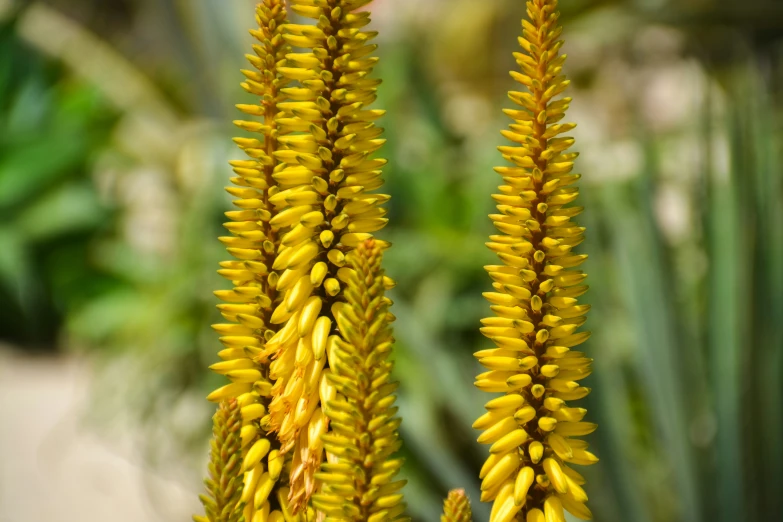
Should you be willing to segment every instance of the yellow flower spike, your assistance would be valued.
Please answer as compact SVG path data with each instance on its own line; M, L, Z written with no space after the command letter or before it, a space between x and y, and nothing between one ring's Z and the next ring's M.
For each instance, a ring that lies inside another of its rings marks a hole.
M386 521L403 520L404 503L399 491L406 481L394 480L402 460L389 458L401 445L397 432L401 420L394 415L394 392L397 384L389 381L393 364L389 358L392 339L381 260L381 247L373 240L367 240L347 256L348 269L343 275L346 282L345 301L336 307L336 318L340 334L330 356L331 370L327 378L334 386L336 393L326 404L326 413L331 421L331 432L321 436L325 450L337 458L322 466L319 478L323 484L321 491L313 496L313 505L327 517L349 521L381 520Z
M463 489L454 489L449 492L444 504L444 510L441 516L441 522L472 522L472 513L469 499Z
M273 301L273 310L267 324L279 325L279 331L269 338L263 353L274 359L272 377L276 382L269 408L269 424L279 440L281 453L289 455L292 461L289 502L292 514L300 514L317 487L314 477L324 458L324 451L301 434L325 429L328 424L314 419L321 402L320 386L327 369L334 369L329 340L337 331L333 305L342 301L346 282L337 274L351 252L386 224L386 211L382 206L390 197L370 192L382 186L381 169L387 161L373 156L385 141L379 138L382 132L373 122L384 113L370 108L380 81L369 77L378 58L371 57L376 45L368 43L376 34L362 29L369 21L369 13L357 11L369 2L362 0L291 0L291 11L316 21L312 24L285 24L281 39L305 52L288 53L277 71L292 84L282 91L287 98L277 104L279 142L285 146L265 155L278 162L269 182L277 192L269 198L271 215L269 236L281 237L272 268L280 273L276 288L284 297ZM312 356L304 357L299 339L306 339ZM252 256L251 248L235 244L243 256ZM232 296L234 302L244 304L245 295ZM293 322L293 335L289 335L288 325ZM256 143L245 143L256 151ZM386 244L378 240L377 246L384 248Z
M238 439L242 448L237 462L242 508L237 507L233 512L223 511L218 520L239 520L242 516L246 522L272 519L266 499L288 481L288 463L279 456L279 442L270 435L267 408L272 387L270 360L274 353L267 350L268 341L279 331L273 312L288 294L277 289L286 276L278 270L279 257L287 257L289 263L296 266L305 264L317 254L318 248L281 252L281 240L286 237L307 237L305 233L296 228L303 219L308 224L317 220L317 216L294 212L284 214L272 201L281 188L274 175L281 169L279 155L286 146L282 141L286 132L277 121L293 114L277 106L286 102L288 81L278 71L290 49L283 36L283 28L288 21L284 0L261 0L256 7L257 29L250 31L256 42L253 55L246 55L254 70L242 71L247 79L240 85L259 100L253 104L241 104L236 107L250 117L233 123L253 136L236 138L235 142L249 158L230 162L236 176L231 180L234 186L226 189L235 198L234 203L239 210L226 212L229 222L224 225L231 234L220 239L234 259L220 263L219 274L233 283L233 289L215 291L216 296L227 303L217 306L228 323L214 326L225 349L218 354L223 361L210 366L213 371L227 376L232 382L212 392L207 398L212 401L234 400L240 417ZM267 455L276 456L266 471ZM303 298L309 297L309 292L303 292Z
M475 353L479 363L489 370L476 377L476 386L486 392L505 394L486 403L487 412L473 426L483 431L478 442L491 444L489 457L481 472L483 501L494 501L492 522L514 517L529 522L562 522L564 509L579 518L589 517L581 477L568 466L596 463L597 459L578 438L593 431L596 425L583 421L585 409L569 407L566 402L583 398L590 391L578 383L590 373L590 360L571 349L588 339L590 333L578 331L590 306L578 304L578 298L586 292L585 274L577 269L587 256L571 252L582 241L584 230L572 220L582 208L570 206L579 193L574 184L580 177L572 172L577 154L568 151L575 141L563 135L576 125L560 122L571 100L560 96L570 83L561 75L565 56L560 54L557 0L527 0L528 20L522 22L521 53L514 53L521 70L510 74L522 87L508 94L517 107L503 111L514 121L508 130L500 132L512 145L499 147L500 154L511 165L496 168L504 183L494 197L499 212L490 216L500 234L491 236L487 246L498 255L501 264L485 267L493 282L493 290L484 294L495 316L482 320L481 332L497 346Z
M209 470L209 477L204 481L208 491L208 495L200 495L201 500L205 508L205 517L197 516L192 517L197 522L239 522L242 515L242 508L240 500L242 492L242 481L241 440L240 433L242 426L242 420L239 406L236 400L221 402L213 418L213 436L211 443Z

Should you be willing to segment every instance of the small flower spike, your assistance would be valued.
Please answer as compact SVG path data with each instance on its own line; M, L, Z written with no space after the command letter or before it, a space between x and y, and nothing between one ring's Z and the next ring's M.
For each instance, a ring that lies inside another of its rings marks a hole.
M390 457L401 447L398 431L400 422L394 402L397 383L391 381L392 363L389 359L393 341L390 323L394 318L388 310L391 301L383 294L393 284L381 269L382 250L374 240L368 240L347 256L347 264L337 275L345 285L345 302L334 306L340 336L329 348L332 370L328 377L326 411L331 421L332 431L322 437L329 458L316 478L323 483L322 492L313 496L313 506L330 520L361 522L390 522L407 520L401 490L406 481L394 479L402 463L402 459Z
M472 522L472 514L469 500L463 489L454 489L449 492L444 504L444 511L441 517L441 522Z
M240 499L242 491L242 470L241 441L240 433L242 422L241 412L237 400L233 400L221 402L213 418L213 437L211 441L211 447L209 469L209 477L204 481L209 494L200 496L206 515L193 517L194 522L241 522L242 512Z

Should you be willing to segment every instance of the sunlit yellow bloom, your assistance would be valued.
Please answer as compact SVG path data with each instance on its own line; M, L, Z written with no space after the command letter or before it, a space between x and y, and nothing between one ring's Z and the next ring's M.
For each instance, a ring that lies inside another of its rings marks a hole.
M291 455L290 501L294 511L301 511L316 488L315 475L325 457L322 437L329 425L322 408L330 388L325 380L331 368L330 349L337 338L333 307L343 299L344 278L340 275L348 254L386 224L385 211L381 206L389 196L369 193L382 185L380 169L387 161L372 157L385 141L379 137L383 131L372 123L384 112L370 109L379 81L369 77L377 60L372 54L376 46L370 43L376 33L362 30L369 22L369 13L356 11L370 0L292 0L291 10L317 22L313 25L286 24L285 41L306 51L287 55L286 66L277 68L281 75L295 83L282 91L289 100L276 105L285 114L275 119L283 148L272 155L279 164L271 175L277 184L269 192L274 216L269 222L280 237L272 269L280 274L274 287L280 295L269 320L280 328L267 342L262 353L271 358L272 400L269 407L271 429L277 432L283 454Z
M441 522L472 522L472 514L469 500L463 489L454 489L449 492L444 504L444 511L441 517Z
M562 136L576 125L560 122L571 100L559 97L569 84L561 70L566 56L560 54L561 43L556 0L528 0L527 11L530 21L522 21L523 35L519 42L524 52L514 54L520 69L510 74L524 89L508 93L516 108L503 111L514 121L503 134L512 144L498 148L509 165L496 168L504 183L494 197L499 212L490 216L500 234L491 236L487 246L497 254L502 264L486 267L493 281L493 291L485 293L495 315L483 320L482 333L494 342L495 347L477 352L476 357L488 371L477 376L476 387L488 392L504 394L486 403L487 412L473 426L484 431L478 441L490 445L490 454L481 471L482 501L493 501L490 522L508 522L514 519L530 522L565 522L564 509L581 520L591 518L581 476L569 466L592 464L598 460L577 437L591 433L596 426L583 420L586 410L569 406L566 402L583 398L590 391L578 382L590 374L591 359L571 349L585 341L590 333L577 331L583 325L589 305L578 305L577 298L586 292L585 273L576 269L587 257L571 251L583 241L583 229L572 220L583 209L569 205L579 194L574 184L580 176L571 172L576 154L567 152L574 139Z
M246 79L241 86L258 99L257 103L237 106L251 118L234 122L238 127L249 132L251 137L235 138L236 142L249 158L230 162L236 175L231 180L234 186L225 189L237 199L233 202L239 209L225 213L230 221L224 225L231 235L220 238L235 259L221 263L220 275L231 281L233 289L214 292L225 303L218 306L227 323L214 325L225 348L218 354L222 361L211 366L212 370L227 377L231 382L210 394L208 399L214 401L236 399L241 413L241 459L236 469L243 484L241 498L245 522L280 520L289 505L276 500L282 490L286 493L290 464L281 453L278 441L269 431L268 407L271 395L270 362L263 349L266 341L274 336L278 329L271 319L275 307L283 299L276 286L280 277L274 266L283 231L273 223L280 217L270 198L280 190L273 175L282 167L274 154L280 150L281 129L278 120L292 115L276 106L287 98L283 90L289 82L276 71L290 50L281 33L287 16L283 0L263 0L256 8L257 30L249 31L257 41L253 48L254 54L246 56L253 69L242 71Z
M241 453L241 442L240 433L242 422L240 408L236 400L232 400L221 403L213 418L213 436L211 443L209 470L209 477L204 481L209 495L201 495L200 499L204 505L206 516L194 516L193 521L198 522L239 522L242 514L240 503L240 497L242 492Z
M400 420L395 414L397 409L394 405L397 383L390 380L393 365L389 358L393 341L390 325L394 318L388 310L391 301L383 295L387 287L393 286L391 280L383 275L381 249L375 240L368 240L348 255L341 276L346 285L345 302L337 304L334 309L340 335L331 346L329 356L331 371L327 376L325 410L331 421L331 431L323 439L329 458L316 478L323 484L322 491L312 498L313 506L331 520L354 521L402 521L405 507L401 490L406 481L394 479L403 461L390 458L401 446L398 434Z

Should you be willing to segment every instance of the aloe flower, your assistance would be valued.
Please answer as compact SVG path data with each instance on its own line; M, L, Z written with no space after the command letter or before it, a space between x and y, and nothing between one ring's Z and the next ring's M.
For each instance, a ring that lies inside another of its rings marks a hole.
M204 481L209 495L201 495L200 498L205 508L206 516L193 516L194 522L239 522L242 514L240 507L240 498L242 490L242 478L241 469L242 461L241 452L240 431L242 423L241 411L236 400L222 402L213 418L213 437L211 441L211 447L209 469L209 477Z
M402 520L405 507L401 490L406 481L394 480L403 460L390 458L401 446L397 430L401 424L394 405L397 383L391 381L392 363L389 359L393 341L390 325L394 318L388 310L391 302L383 292L394 284L383 274L381 249L375 240L368 240L347 256L347 262L338 275L345 284L345 302L334 307L340 336L330 347L329 359L332 370L327 379L335 388L324 409L331 420L331 432L322 437L331 457L316 477L323 485L323 491L313 497L313 506L332 520L380 522Z
M383 145L382 130L373 124L384 112L367 108L376 98L375 90L381 81L368 77L378 59L371 56L377 45L370 43L376 33L361 30L370 22L369 13L356 11L370 0L292 0L290 9L299 15L316 20L314 25L285 24L285 41L308 52L286 54L287 66L278 67L277 72L297 85L281 90L290 100L276 105L289 116L277 117L282 148L272 154L279 163L272 174L277 186L270 190L269 201L274 208L270 225L279 232L280 245L271 268L276 273L275 290L281 297L268 321L280 329L267 340L263 354L273 359L270 368L273 398L269 406L269 424L281 443L281 453L291 456L290 501L295 513L303 509L317 486L314 476L324 459L323 435L329 422L322 409L333 389L326 379L332 365L329 348L338 338L334 314L335 306L344 299L343 283L337 275L351 251L386 224L385 209L379 207L390 197L369 192L382 186L380 169L387 161L370 156Z
M486 403L487 413L478 419L473 427L484 430L478 442L490 445L490 454L481 471L482 501L493 501L490 522L508 522L513 519L531 522L565 522L564 509L580 519L590 519L583 479L570 465L591 465L598 459L587 450L587 444L576 437L591 433L597 426L582 420L587 410L570 406L568 402L585 397L589 391L578 382L590 374L591 359L572 349L586 340L590 333L576 331L584 324L589 305L578 304L577 298L586 292L585 273L576 269L587 257L571 251L583 241L583 230L573 220L583 209L568 205L576 199L579 191L573 185L580 176L572 173L576 153L567 152L575 140L562 135L576 126L570 123L560 123L571 99L558 97L569 84L561 72L566 56L560 54L561 43L556 0L528 0L527 11L530 21L522 21L523 35L519 41L524 52L514 54L520 69L510 74L524 89L508 93L516 108L503 111L514 121L503 134L512 144L498 148L509 165L495 168L504 180L494 197L499 212L490 216L500 234L491 236L488 247L497 254L502 264L487 267L495 291L484 293L495 315L483 320L482 333L494 342L495 347L474 354L488 371L477 376L476 386L487 392L504 394Z
M236 142L250 159L230 162L236 175L227 191L237 198L233 203L240 209L225 213L230 221L224 225L232 235L220 238L235 259L221 263L219 274L232 282L233 289L214 292L225 304L217 305L227 323L214 325L225 348L218 353L222 361L212 365L211 370L226 376L232 382L210 393L208 399L215 402L234 399L241 409L241 443L243 450L241 466L236 469L243 481L242 496L244 521L251 522L260 519L278 519L289 506L276 500L282 490L287 498L287 465L274 436L269 434L267 408L271 396L270 361L263 349L264 343L275 335L277 328L271 320L272 312L281 299L276 287L279 276L272 269L279 248L281 230L273 224L277 212L269 200L279 189L273 175L281 167L274 154L280 147L278 140L281 130L277 120L291 115L277 108L277 103L284 98L283 91L288 81L275 72L290 50L280 33L287 16L283 0L263 0L256 8L257 30L250 31L257 41L253 48L255 54L246 56L254 69L242 71L246 78L243 88L258 98L258 104L238 105L239 110L255 119L235 122L239 127L251 133L252 137L235 138Z
M351 251L386 224L385 209L379 208L389 196L369 193L382 185L380 169L387 161L369 157L384 143L374 122L384 111L368 109L380 81L368 78L377 59L370 56L376 46L369 43L376 33L361 31L369 22L369 13L355 11L370 2L363 0L293 0L292 11L318 21L315 25L288 24L284 0L264 0L258 6L255 54L246 56L255 70L242 71L247 79L241 86L260 99L257 103L237 107L254 119L234 122L252 136L234 139L250 159L230 162L236 174L230 192L239 210L228 212L230 236L220 238L235 259L221 264L220 274L233 282L233 289L215 292L226 303L218 306L228 323L214 326L226 348L218 354L223 360L210 368L232 380L208 396L213 402L236 398L241 408L244 485L242 496L245 520L315 515L307 504L317 485L314 477L324 459L323 437L330 423L322 408L323 399L333 397L334 388L326 379L331 367L328 349L338 338L333 308L345 299L338 273ZM306 48L309 52L291 53L291 46Z
M441 522L472 522L472 514L469 500L463 489L454 489L449 492L444 504L444 511L441 517Z

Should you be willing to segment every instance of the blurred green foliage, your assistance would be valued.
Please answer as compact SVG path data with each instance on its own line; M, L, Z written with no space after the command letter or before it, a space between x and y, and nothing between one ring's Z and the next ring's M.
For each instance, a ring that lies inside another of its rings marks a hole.
M106 227L111 212L100 201L89 177L84 173L94 151L105 144L105 136L116 119L92 86L62 80L63 66L44 59L15 37L15 19L0 21L0 301L3 305L0 315L0 330L6 340L37 347L52 345L56 339L66 306L83 304L111 287L111 277L93 270L89 257L90 246Z
M562 1L573 101L570 119L575 121L588 240L592 339L585 349L595 360L587 415L601 426L591 439L602 462L588 471L588 491L597 521L762 522L783 520L783 374L783 193L781 108L783 12L775 1ZM229 174L224 161L240 154L230 146L232 104L247 100L238 87L253 1L127 1L112 3L81 1L26 4L16 12L0 0L0 337L24 349L46 346L79 350L102 356L96 399L98 411L132 410L144 418L151 459L191 456L208 434L209 407L201 397L218 382L204 370L214 359L218 344L208 325L217 319L211 292L224 284L213 271L224 254L216 239L229 199L221 190ZM381 38L380 106L385 108L391 225L382 234L395 244L387 256L388 272L395 278L396 354L409 486L406 493L415 520L435 520L447 488L462 487L478 499L478 470L485 453L470 425L482 410L482 398L470 384L479 370L471 352L486 347L477 328L488 307L481 297L489 282L481 267L493 258L483 244L489 232L499 131L523 1L376 1L372 4ZM487 508L475 502L476 520L487 519Z

